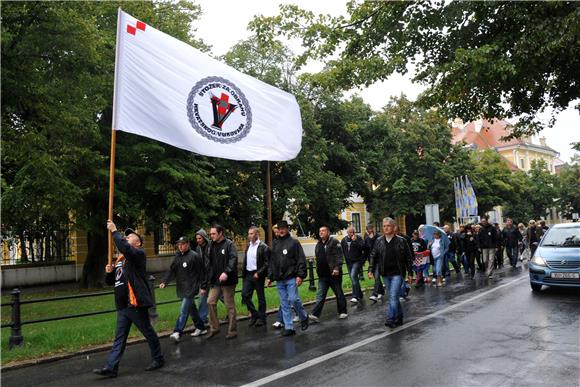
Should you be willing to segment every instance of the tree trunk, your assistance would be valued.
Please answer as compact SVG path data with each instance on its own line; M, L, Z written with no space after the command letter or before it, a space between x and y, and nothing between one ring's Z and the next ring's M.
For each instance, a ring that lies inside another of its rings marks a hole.
M87 259L83 267L83 273L81 281L81 287L86 288L99 287L103 286L104 278L104 270L107 260L107 231L103 226L103 230L95 231L87 233L87 240L88 252Z

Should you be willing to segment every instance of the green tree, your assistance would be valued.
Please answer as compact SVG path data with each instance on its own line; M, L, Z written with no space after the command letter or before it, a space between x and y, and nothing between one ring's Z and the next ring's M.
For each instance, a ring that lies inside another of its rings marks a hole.
M571 218L573 213L580 213L580 195L579 191L580 183L580 156L576 155L569 165L564 166L558 178L558 182L557 186L558 192L558 208L562 213L562 215Z
M529 175L532 189L530 193L529 200L532 206L532 215L534 219L545 217L550 208L556 207L556 201L558 197L557 180L556 176L551 174L548 169L547 164L544 160L540 159L541 160L533 160L529 171Z
M317 16L294 5L282 5L278 16L256 18L250 26L262 39L271 39L272 33L301 38L304 51L296 63L302 65L309 59L326 60L326 69L312 77L320 84L332 88L349 89L356 86L367 86L377 81L386 79L395 72L404 74L415 66L414 80L430 87L420 99L427 107L438 106L447 117L461 117L465 122L482 116L489 118L519 117L519 123L513 135L532 134L544 126L535 115L549 107L556 112L565 108L579 96L580 81L579 72L573 69L580 68L580 4L576 2L522 2L500 1L472 2L446 1L424 2L404 2L352 1L347 4L348 17Z
M88 256L83 275L84 284L93 285L99 282L106 255L106 238L108 159L110 144L111 118L117 7L122 6L124 10L161 30L204 50L209 48L191 35L192 23L200 16L199 6L183 1L173 2L11 2L2 5L2 112L3 198L3 209L9 214L11 223L6 227L16 227L18 217L29 219L28 225L40 224L51 218L51 224L68 224L70 214L79 228L88 231ZM150 224L187 217L191 224L213 217L223 189L210 174L212 168L205 160L157 143L130 135L118 135L117 181L115 193L115 219L123 226L134 225L143 219ZM25 202L36 203L34 210L27 214L20 208ZM25 191L29 197L20 197ZM155 205L163 205L163 211Z
M451 220L455 213L455 205L453 193L453 179L470 168L469 152L460 145L451 145L451 135L447 121L436 110L427 110L409 101L404 96L393 100L371 119L362 136L365 140L364 149L358 156L370 178L367 182L366 191L362 192L370 211L376 219L389 215L423 215L425 204L438 203L444 219Z

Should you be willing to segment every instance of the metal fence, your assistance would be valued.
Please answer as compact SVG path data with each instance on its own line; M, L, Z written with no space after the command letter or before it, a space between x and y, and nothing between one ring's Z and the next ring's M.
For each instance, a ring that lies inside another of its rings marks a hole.
M0 328L11 328L11 333L9 339L9 349L22 345L24 341L24 337L22 333L22 326L25 325L42 323L46 322L77 318L112 313L116 312L116 309L112 309L61 316L24 321L21 318L21 306L28 304L52 302L73 299L104 296L114 294L114 291L91 293L69 296L63 296L48 298L27 300L23 301L20 298L21 292L17 287L11 291L11 302L1 303L1 307L11 307L11 322L7 324L2 324ZM313 259L308 259L307 263L308 273L308 282L309 290L314 291L316 290L315 280L319 279L314 276L315 267ZM152 291L154 304L157 306L181 302L181 299L178 299L156 303L155 300L155 292ZM156 306L149 310L150 319L155 320L157 317ZM154 288L155 276L149 275L149 286L153 291ZM346 271L342 276L349 275ZM239 294L242 290L236 290ZM175 286L174 284L169 286Z
M3 232L1 237L2 253L2 265L12 265L34 263L55 263L66 262L72 260L72 254L71 243L68 233L59 231L49 233L45 235L33 237L25 234L23 240L19 237Z

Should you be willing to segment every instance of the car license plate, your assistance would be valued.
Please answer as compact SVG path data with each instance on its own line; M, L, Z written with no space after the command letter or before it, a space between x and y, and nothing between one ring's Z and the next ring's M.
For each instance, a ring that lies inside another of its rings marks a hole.
M568 272L562 273L556 272L551 274L551 277L555 279L579 279L580 277L580 273L566 273Z

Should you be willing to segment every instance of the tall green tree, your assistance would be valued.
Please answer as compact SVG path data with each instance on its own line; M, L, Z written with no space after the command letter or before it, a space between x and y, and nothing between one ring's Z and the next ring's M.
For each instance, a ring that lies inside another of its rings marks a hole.
M573 213L580 213L580 195L579 191L580 183L580 156L576 155L571 161L569 165L564 166L558 178L558 208L564 216L571 218Z
M3 208L9 216L7 227L20 224L18 218L27 219L30 225L50 219L52 224L68 224L71 214L78 228L88 231L88 256L83 275L84 284L93 285L99 282L106 257L107 192L117 8L121 5L124 10L161 30L204 50L209 48L191 34L192 24L200 15L200 6L183 1L165 2L12 2L2 5L2 97ZM205 160L191 157L184 152L134 136L119 135L115 203L115 219L122 226L134 225L143 220L151 224L177 220L185 215L194 223L211 217L219 203L222 189L210 174L212 169ZM21 207L26 201L36 206L28 214ZM201 192L193 198L188 192ZM25 191L29 197L20 197ZM155 205L163 205L162 211Z
M564 109L580 95L580 74L575 69L580 68L580 3L571 1L549 2L523 2L501 1L470 2L460 1L406 2L350 1L347 5L348 16L332 17L328 15L316 15L292 5L282 5L278 16L256 18L250 26L261 37L268 40L274 31L280 35L301 38L304 51L296 63L303 64L309 59L325 60L327 68L314 76L318 83L331 88L348 89L358 86L366 86L389 77L392 73L406 74L410 68L415 68L414 80L429 87L420 99L427 107L438 106L447 117L460 117L466 121L476 119L482 115L488 118L520 117L514 135L532 134L544 126L536 115L549 107L555 112Z

